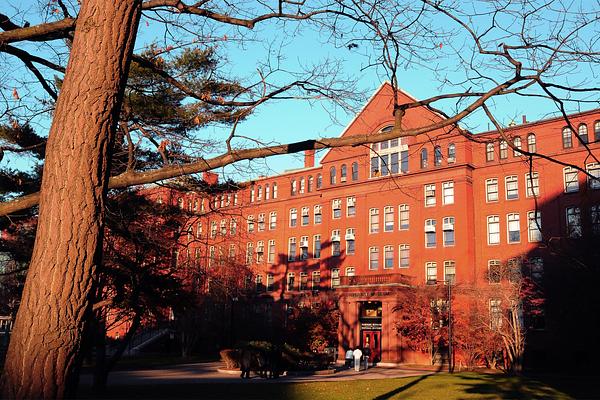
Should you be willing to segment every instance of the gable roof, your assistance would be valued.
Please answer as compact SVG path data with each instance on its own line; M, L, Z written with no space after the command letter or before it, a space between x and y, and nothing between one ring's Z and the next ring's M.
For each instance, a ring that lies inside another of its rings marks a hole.
M375 91L358 113L354 117L343 130L339 137L350 136L355 134L374 133L378 131L386 125L393 124L394 119L393 112L393 89L390 81L384 81ZM412 114L421 114L421 116L427 115L427 119L438 120L442 118L442 116L424 107L419 107L408 110L407 115ZM400 104L418 101L417 99L402 89L397 89L398 101ZM333 155L341 151L339 148L331 148L324 154L319 163L322 164L330 160Z

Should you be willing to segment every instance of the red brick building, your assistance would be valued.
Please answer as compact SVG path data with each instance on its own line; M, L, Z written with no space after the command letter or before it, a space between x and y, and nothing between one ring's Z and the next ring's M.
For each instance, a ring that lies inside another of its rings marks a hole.
M235 259L251 268L254 275L250 283L259 293L257 300L273 318L285 318L284 309L293 298L306 304L335 299L341 313L338 335L340 352L348 347L369 346L374 358L384 363L425 361L405 349L395 329L397 293L408 285L452 283L490 286L490 269L514 259L526 259L540 275L551 262L552 254L541 242L566 237L576 238L586 232L600 232L600 183L568 165L575 165L600 178L600 166L590 154L597 154L600 135L600 110L569 116L576 133L567 128L563 117L507 127L505 133L516 148L549 156L564 165L536 156L531 167L528 158L513 148L495 131L475 135L476 140L469 140L456 129L449 128L424 135L377 142L377 135L393 126L391 86L383 84L343 132L343 136L369 133L375 144L329 150L316 166L314 153L306 152L304 168L248 182L239 190L202 198L194 193L173 193L160 201L171 201L197 217L190 219L188 240L177 252L179 260L186 257L208 268L216 268L223 259ZM427 125L442 118L426 109L409 109L404 119L405 128ZM399 93L400 102L414 100L404 93Z

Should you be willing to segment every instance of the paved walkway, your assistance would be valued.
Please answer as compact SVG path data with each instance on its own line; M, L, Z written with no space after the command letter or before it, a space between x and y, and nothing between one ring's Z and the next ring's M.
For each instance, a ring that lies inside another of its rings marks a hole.
M173 384L222 383L234 383L299 382L328 381L338 381L362 379L380 379L418 376L432 374L433 371L408 369L375 367L364 371L356 372L352 369L344 369L329 375L289 376L285 376L278 379L264 379L254 375L248 380L242 380L238 374L229 374L216 371L225 365L220 362L212 362L208 363L198 363L177 365L152 369L128 371L114 371L109 376L109 385L128 385ZM91 385L92 379L91 374L83 374L80 379L82 385Z

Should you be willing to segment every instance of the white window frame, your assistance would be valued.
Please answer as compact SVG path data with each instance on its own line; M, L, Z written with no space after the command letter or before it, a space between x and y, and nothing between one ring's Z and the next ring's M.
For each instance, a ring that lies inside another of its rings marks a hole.
M288 240L288 261L295 261L297 257L297 247L296 238L291 236Z
M595 177L593 178L587 175L588 184L589 188L594 189L600 189L600 163L589 163L591 164L587 164L586 169L588 173L589 174L593 176Z
M380 256L379 251L379 247L375 246L371 246L373 247L369 247L369 270L378 270L379 268L379 258Z
M410 266L410 245L408 244L400 244L399 247L399 268L409 268ZM407 261L403 264L404 259L405 260Z
M268 253L267 262L270 264L274 264L275 262L275 255L276 249L275 244L275 240L272 239L268 241L268 250L267 248Z
M356 214L356 198L355 196L351 196L346 198L346 205L347 203L346 212L346 216L349 217L354 217Z
M526 197L530 198L531 197L539 197L539 173L537 172L532 172L531 174L527 173L525 176L526 188Z
M436 204L436 185L434 184L428 184L424 185L424 201L425 207L434 207Z
M539 229L542 226L541 213L540 211L534 211L536 210L527 212L528 224L528 241L531 243L538 242L542 242L542 231ZM538 227L539 224L539 228Z
M500 217L497 215L491 215L487 217L487 241L488 245L496 245L500 244Z
M426 284L437 284L437 262L426 262L425 265L425 280ZM432 271L435 271L435 274L432 273Z
M407 204L403 204L399 205L399 225L398 229L402 231L403 230L409 230L410 228L410 206ZM403 225L403 223L405 220L407 224Z
M333 199L332 202L332 219L340 219L342 215L342 200L340 199Z
M579 187L578 170L570 166L563 168L564 192L567 193L575 193L579 191Z
M442 204L445 205L449 205L454 204L454 181L448 181L442 183Z
M289 222L289 226L292 227L297 227L298 225L298 213L296 208L291 208L289 212L290 219Z
M372 234L379 233L380 229L379 224L380 226L379 217L379 209L377 208L371 208L369 211L369 233Z
M444 280L445 284L454 284L456 281L456 262L453 260L445 260L444 263ZM452 275L448 273L449 271L453 271ZM449 279L449 275L453 276L451 277L453 278Z
M315 225L323 223L322 222L322 206L320 205L315 205L313 211L313 220Z
M425 248L433 248L437 247L437 239L436 224L436 220L434 219L428 219L426 220L425 221ZM433 233L433 242L428 242L428 238L430 233Z
M518 200L519 196L519 184L517 175L510 175L505 177L505 200Z
M507 243L512 244L516 244L521 242L520 213L508 213L506 219L507 217L507 223L506 227L507 231ZM511 232L516 232L518 235L518 240L511 239Z
M395 259L394 250L394 246L390 245L385 245L384 248L384 258L383 269L393 269L394 267L394 257ZM391 254L391 258L387 257Z
M499 201L499 183L498 178L488 178L485 183L486 191L486 202L495 202ZM495 186L495 191L490 190Z
M385 206L384 209L384 217L383 222L384 232L392 232L395 230L394 211L394 207L392 206Z
M443 217L443 224L442 228L443 234L443 247L451 247L455 246L456 241L455 220L454 216ZM448 239L448 232L452 232L452 242L450 243Z

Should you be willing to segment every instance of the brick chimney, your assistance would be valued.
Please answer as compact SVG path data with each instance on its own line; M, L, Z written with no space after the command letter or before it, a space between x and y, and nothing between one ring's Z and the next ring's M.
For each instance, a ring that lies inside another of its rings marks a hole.
M526 115L522 115L522 122L523 124L527 124L527 119Z
M210 185L214 185L218 184L219 175L218 174L213 172L212 172L207 171L203 172L203 179L206 183Z
M315 163L315 151L316 150L313 149L309 150L305 150L304 157L304 167L306 168L310 168L314 167Z

